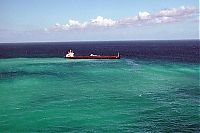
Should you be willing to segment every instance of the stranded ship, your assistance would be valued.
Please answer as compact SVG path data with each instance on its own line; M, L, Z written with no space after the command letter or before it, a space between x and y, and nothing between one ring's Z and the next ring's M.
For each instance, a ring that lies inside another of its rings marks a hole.
M70 52L69 50L65 56L65 58L72 59L120 59L120 55L119 52L117 56L104 56L91 54L88 56L75 56L75 54L71 49Z

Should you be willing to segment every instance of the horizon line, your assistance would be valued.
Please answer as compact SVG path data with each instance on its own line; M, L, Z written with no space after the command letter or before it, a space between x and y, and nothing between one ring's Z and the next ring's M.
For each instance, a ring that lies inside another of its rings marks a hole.
M9 44L24 43L73 43L78 42L76 43L81 42L128 42L133 41L131 42L138 41L185 41L196 40L196 41L200 40L199 38L195 38L197 39L147 39L139 40L141 39L135 40L88 40L72 41L30 41L14 42L0 42L0 44Z

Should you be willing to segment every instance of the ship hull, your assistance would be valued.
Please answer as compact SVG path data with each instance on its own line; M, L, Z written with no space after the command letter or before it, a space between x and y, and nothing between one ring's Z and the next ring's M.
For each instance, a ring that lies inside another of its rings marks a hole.
M120 59L120 57L118 56L75 56L73 57L66 57L64 58L73 59Z

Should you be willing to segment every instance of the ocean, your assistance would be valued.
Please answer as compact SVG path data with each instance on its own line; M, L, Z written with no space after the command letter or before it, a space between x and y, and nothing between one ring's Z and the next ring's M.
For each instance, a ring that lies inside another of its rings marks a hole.
M200 132L199 99L200 95L199 62L200 64L199 49L200 49L199 40L184 40L182 41L134 41L90 42L67 42L35 43L12 43L0 44L0 132L70 132L74 133L79 132L95 132L99 133L106 132L110 133L137 132L147 132L151 133L166 132L179 132L196 133ZM87 55L91 54L110 55L116 55L119 51L122 59L116 60L72 60L63 58L65 54L70 48L78 55Z

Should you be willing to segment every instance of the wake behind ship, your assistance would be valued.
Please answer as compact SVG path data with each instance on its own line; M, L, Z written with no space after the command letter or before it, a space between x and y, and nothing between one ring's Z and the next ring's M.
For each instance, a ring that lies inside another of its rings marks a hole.
M120 55L119 52L117 56L104 56L91 54L88 56L75 56L75 54L71 49L65 56L65 58L72 59L120 59Z

